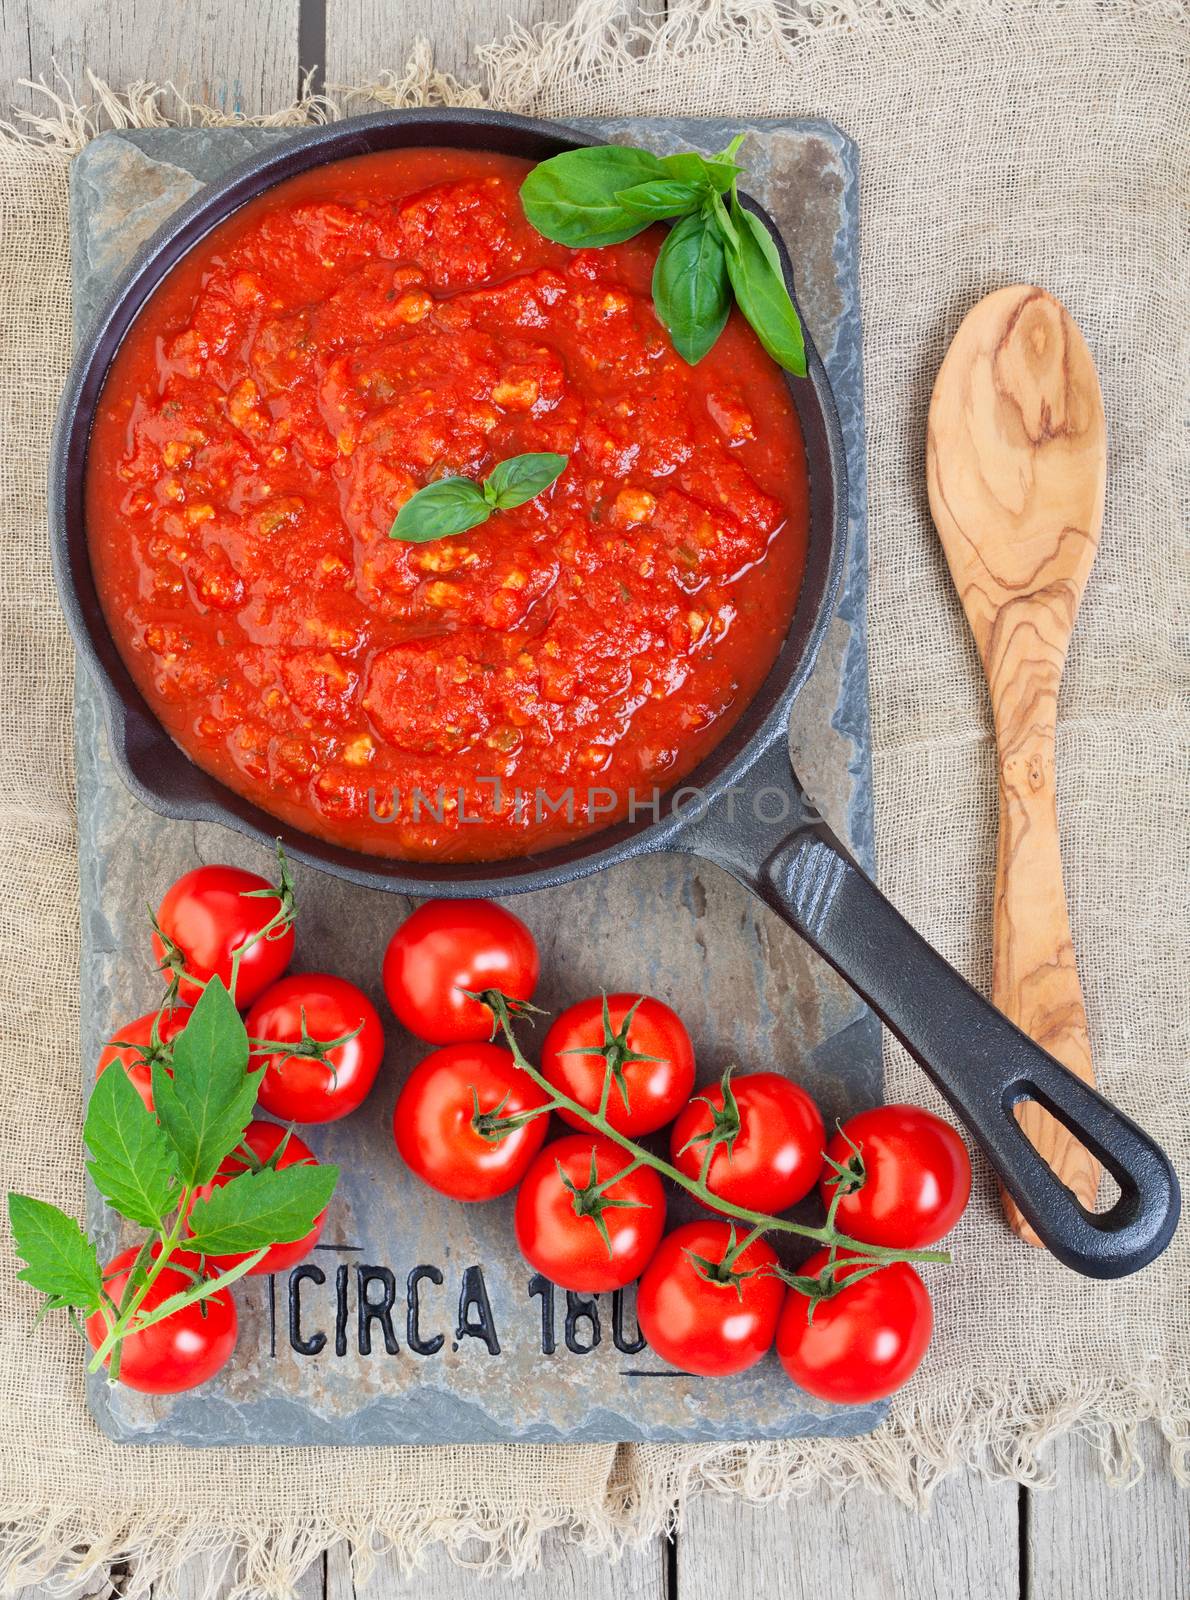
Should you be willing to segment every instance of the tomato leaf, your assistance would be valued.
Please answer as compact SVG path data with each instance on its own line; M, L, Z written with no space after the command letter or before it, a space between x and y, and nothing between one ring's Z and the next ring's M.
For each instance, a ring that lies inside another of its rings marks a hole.
M249 1050L247 1033L233 1001L217 975L207 983L184 1029L173 1040L172 1078L159 1064L152 1071L152 1095L161 1127L176 1156L178 1176L187 1187L208 1182L214 1175L222 1159L239 1144L252 1112L263 1068L248 1072Z
M407 542L426 542L464 532L486 521L492 512L480 488L472 480L461 477L449 477L432 482L417 492L403 505L390 529L389 537Z
M77 1221L50 1203L11 1191L8 1197L9 1213L16 1251L25 1263L17 1276L49 1297L46 1309L70 1306L89 1312L99 1308L102 1287L102 1277L95 1249Z
M706 189L704 185L673 179L656 179L617 192L615 197L625 210L634 215L653 220L683 215L699 207L706 197Z
M649 151L612 145L590 147L563 153L538 164L529 174L520 188L521 204L531 225L550 240L576 248L605 246L626 240L648 227L648 220L628 211L616 197L618 192L668 175L663 162Z
M494 509L508 509L528 502L549 487L560 475L568 464L568 455L549 452L520 454L500 462L485 479L482 492L487 503Z
M756 333L767 353L784 368L798 376L805 376L807 372L804 338L801 323L786 286L776 245L761 219L732 200L731 216L737 235L736 241L727 244L726 259L731 285L741 311Z
M657 258L653 279L653 295L658 315L669 332L677 352L692 366L702 359L712 347L722 331L730 311L731 295L723 241L713 224L701 215L687 217L672 228Z
M160 1228L178 1199L177 1164L169 1141L146 1106L118 1060L100 1075L89 1100L83 1136L93 1158L86 1164L98 1189L118 1213L147 1227Z
M309 1233L334 1192L339 1172L338 1166L301 1163L278 1170L267 1167L243 1173L194 1203L188 1221L193 1236L185 1241L185 1248L208 1256L244 1252L300 1239Z

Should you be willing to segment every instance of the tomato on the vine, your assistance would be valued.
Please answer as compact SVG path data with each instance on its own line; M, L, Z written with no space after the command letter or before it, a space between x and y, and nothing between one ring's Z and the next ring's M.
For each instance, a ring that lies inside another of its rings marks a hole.
M250 1040L280 1044L288 1048L271 1052L254 1047L253 1066L268 1063L258 1091L259 1105L277 1117L299 1123L324 1123L349 1115L364 1101L374 1081L385 1051L381 1019L367 996L353 983L330 974L308 973L287 976L261 995L249 1012L245 1023Z
M811 1319L809 1296L790 1286L777 1329L777 1353L790 1380L815 1397L842 1404L863 1404L885 1397L904 1384L918 1367L928 1347L933 1325L932 1301L921 1278L907 1262L894 1262L869 1272L861 1258L838 1274L845 1287L815 1305ZM829 1259L829 1251L823 1248L798 1269L802 1275L816 1276ZM854 1282L847 1281L860 1272L867 1273Z
M518 1001L531 999L541 968L533 935L520 919L492 901L445 899L428 901L412 913L395 931L385 953L382 976L388 1001L401 1024L418 1038L436 1045L490 1040L493 1030L493 1012L467 994L494 988Z
M515 1227L517 1242L528 1263L561 1288L593 1294L619 1288L637 1278L657 1248L665 1225L665 1196L659 1175L650 1167L641 1165L612 1183L608 1182L631 1165L632 1158L615 1143L597 1134L571 1134L543 1147L531 1164L516 1196Z
M968 1202L971 1186L971 1165L963 1140L951 1125L921 1107L891 1103L862 1112L846 1121L827 1146L828 1165L820 1181L821 1196L828 1207L838 1187L844 1189L835 1216L839 1231L863 1242L905 1249L919 1249L937 1242L957 1223Z
M186 873L168 889L158 909L151 943L167 982L176 982L182 998L193 1004L206 981L216 974L231 991L234 952L244 949L237 968L234 998L241 1011L284 972L292 958L294 944L292 892L285 872L280 888L259 875L231 866L206 864ZM268 933L247 943L278 918Z
M675 1121L670 1138L671 1160L685 1175L697 1179L703 1170L708 1148L712 1150L706 1181L708 1188L724 1200L747 1209L776 1215L797 1203L812 1189L821 1169L825 1132L820 1112L805 1090L778 1073L766 1071L725 1078L690 1101Z
M225 1365L235 1348L238 1326L236 1307L229 1292L224 1290L200 1302L192 1302L147 1328L125 1335L121 1341L118 1380L129 1388L151 1394L177 1393L207 1382ZM196 1256L175 1252L180 1266L167 1262L139 1307L149 1313L172 1296L193 1289ZM104 1273L105 1292L118 1307L139 1250L134 1246L116 1256ZM87 1318L86 1333L93 1350L97 1350L112 1327L111 1311L105 1306ZM110 1367L110 1354L104 1364Z
M159 1012L150 1012L117 1029L101 1052L97 1067L97 1077L116 1061L120 1061L148 1110L153 1112L152 1071L154 1064L167 1065L170 1058L169 1044L184 1028L191 1014L191 1007L178 1005Z
M224 1158L212 1180L194 1191L193 1199L206 1199L217 1188L248 1170L257 1170L271 1163L278 1171L296 1165L319 1165L313 1152L292 1130L273 1122L253 1120L246 1129L242 1141L251 1157L240 1147ZM317 1217L311 1230L297 1241L282 1241L273 1245L256 1265L250 1267L246 1276L271 1274L287 1270L305 1258L320 1238L326 1217L325 1209ZM207 1265L215 1273L228 1271L257 1252L250 1251L206 1258ZM276 1155L283 1143L285 1147Z
M604 1113L610 1126L634 1138L664 1126L677 1114L693 1090L695 1071L693 1046L683 1023L670 1007L654 997L624 993L585 999L563 1011L549 1029L542 1046L541 1071L555 1087L591 1111L599 1110L609 1066L613 1075ZM586 1125L581 1117L563 1107L558 1114L567 1124L582 1130Z
M763 1239L754 1240L730 1265L735 1276L716 1276L738 1237L730 1224L709 1219L683 1225L666 1236L645 1269L636 1293L639 1328L656 1354L679 1369L703 1376L718 1376L741 1372L760 1361L773 1345L786 1287L771 1269L777 1266L777 1255Z
M459 1201L485 1201L510 1191L519 1182L545 1139L549 1115L541 1114L501 1136L498 1119L514 1117L547 1104L547 1096L504 1048L488 1043L465 1043L440 1047L415 1066L397 1100L393 1122L395 1144L410 1170L431 1187Z

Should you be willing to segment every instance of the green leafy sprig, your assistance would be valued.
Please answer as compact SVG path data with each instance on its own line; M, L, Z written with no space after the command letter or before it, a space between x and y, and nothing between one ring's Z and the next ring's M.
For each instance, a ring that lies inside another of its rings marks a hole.
M457 475L428 483L404 503L392 525L389 536L406 542L423 543L464 532L487 521L495 511L521 506L539 495L558 478L568 463L568 456L547 451L517 455L499 462L481 483Z
M117 1061L97 1078L83 1124L89 1173L109 1207L147 1231L118 1304L106 1289L95 1246L74 1218L47 1201L10 1191L7 1202L16 1250L24 1264L17 1276L45 1296L41 1312L68 1308L73 1321L102 1311L107 1329L89 1364L95 1372L108 1360L110 1378L118 1377L121 1342L191 1303L219 1293L258 1263L271 1245L304 1238L327 1205L337 1184L337 1166L302 1163L279 1169L276 1162L243 1161L244 1169L202 1195L226 1159L241 1150L264 1068L251 1070L249 1039L232 997L217 975L207 981L184 1028L170 1044L169 1063L155 1058L152 1073L153 1113ZM150 1309L142 1309L148 1294L171 1260L191 1277L190 1287ZM207 1274L205 1257L243 1254L246 1258L225 1271ZM188 1265L199 1256L199 1272Z
M652 285L654 305L679 354L693 366L714 346L727 320L733 298L769 355L791 374L807 375L804 330L787 288L776 243L762 219L740 201L737 182L742 170L734 161L745 136L740 134L719 154L709 158L692 151L659 156L645 150L614 145L593 146L563 153L538 164L521 184L520 197L528 221L547 238L573 248L601 247L625 241L660 219L674 222L657 258Z

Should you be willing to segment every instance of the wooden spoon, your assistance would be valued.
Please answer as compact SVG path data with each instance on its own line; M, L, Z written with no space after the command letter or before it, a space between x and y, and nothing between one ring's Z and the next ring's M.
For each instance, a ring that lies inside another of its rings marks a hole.
M1054 767L1057 692L1077 609L1098 545L1104 505L1106 466L1105 418L1097 374L1087 345L1062 304L1037 287L1015 286L987 295L964 318L938 373L929 413L926 467L932 515L983 663L991 697L999 761L1000 812L994 923L993 1002L1016 1024L1088 1083L1094 1082L1086 1016L1075 963L1059 853ZM1017 1107L1017 1120L1034 1146L1088 1210L1095 1208L1099 1163L1038 1103L1028 1100ZM1007 1219L1021 1238L1040 1243L1006 1194Z

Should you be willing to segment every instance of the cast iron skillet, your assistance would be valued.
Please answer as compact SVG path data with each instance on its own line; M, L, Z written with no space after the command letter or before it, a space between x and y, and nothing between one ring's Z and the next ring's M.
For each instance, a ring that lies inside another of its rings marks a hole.
M1163 1251L1176 1225L1180 1205L1177 1180L1167 1157L1140 1128L1031 1041L969 986L885 900L801 795L790 768L787 734L790 709L810 670L825 631L843 571L847 527L845 460L837 415L822 363L811 347L808 379L790 382L809 456L812 526L803 588L786 642L766 681L735 728L660 810L537 856L489 864L408 863L357 854L284 826L201 772L167 737L133 684L105 627L86 548L83 488L90 419L113 353L147 297L183 254L240 205L277 182L328 161L395 147L433 145L488 149L535 160L594 141L564 127L485 112L429 110L364 117L309 132L241 166L179 210L138 253L78 351L62 400L52 454L49 496L53 557L60 597L80 655L102 692L114 759L129 789L151 809L176 819L220 821L264 840L280 835L294 857L361 884L411 894L497 895L554 886L651 851L686 851L715 862L760 896L838 970L898 1037L954 1107L1045 1244L1065 1264L1092 1277L1113 1278L1137 1271ZM1105 1214L1090 1214L1050 1171L1019 1131L1011 1108L1029 1097L1037 1099L1099 1157L1120 1187L1119 1198ZM792 271L782 240L763 211L753 206L772 230L791 289Z

